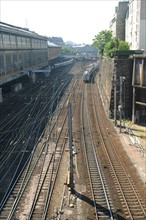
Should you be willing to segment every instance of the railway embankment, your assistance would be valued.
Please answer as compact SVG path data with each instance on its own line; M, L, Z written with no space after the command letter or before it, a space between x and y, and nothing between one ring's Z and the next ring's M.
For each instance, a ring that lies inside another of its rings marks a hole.
M146 129L145 125L138 125L133 123L129 120L125 120L126 117L131 119L132 97L132 66L133 64L131 59L122 59L118 60L110 59L102 59L100 66L99 73L97 76L97 82L101 97L104 108L107 115L112 121L114 117L114 89L115 83L114 85L115 75L116 73L116 83L117 89L116 87L117 105L117 126L115 126L115 130L117 134L121 140L123 146L123 150L124 150L131 161L133 165L137 170L141 179L145 184L146 180L146 168L145 164L146 150ZM119 103L120 99L119 95L120 87L119 89L120 81L120 76L125 76L125 81L123 87L123 91L122 98L124 106L124 115L122 115L122 119L121 124L122 129L120 129L120 124L118 108Z

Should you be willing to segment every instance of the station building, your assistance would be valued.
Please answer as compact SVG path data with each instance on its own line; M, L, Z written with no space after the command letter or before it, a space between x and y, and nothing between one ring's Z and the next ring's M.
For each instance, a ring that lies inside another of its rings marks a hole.
M0 85L19 77L27 72L28 72L35 68L40 68L48 64L48 52L47 37L41 36L34 32L29 30L30 29L18 27L1 22L0 23Z

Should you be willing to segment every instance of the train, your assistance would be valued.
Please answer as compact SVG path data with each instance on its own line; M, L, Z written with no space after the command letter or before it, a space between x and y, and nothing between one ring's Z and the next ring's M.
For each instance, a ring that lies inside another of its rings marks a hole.
M68 65L73 63L74 59L70 59L70 60L63 61L59 63L57 63L53 65L52 64L52 68L57 68Z
M83 80L86 84L87 83L91 82L91 80L93 76L93 75L95 72L95 70L97 70L99 66L97 63L93 63L93 64L88 65L86 69L83 74Z

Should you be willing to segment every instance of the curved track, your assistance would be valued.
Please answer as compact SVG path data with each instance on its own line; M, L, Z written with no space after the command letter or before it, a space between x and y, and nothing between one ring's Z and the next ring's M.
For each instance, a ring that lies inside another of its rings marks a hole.
M97 156L95 147L94 140L92 133L93 131L91 127L90 116L88 106L89 101L88 98L89 98L87 94L87 85L85 85L84 96L82 104L82 125L83 143L85 150L86 159L91 188L92 188L93 205L95 206L96 219L111 219L113 220L114 218L112 211L113 207L110 198L107 184L106 183L101 167L99 160Z
M26 214L26 219L40 219L44 220L50 218L49 207L51 203L52 194L55 194L54 189L65 147L69 145L68 141L67 110L66 106L69 100L74 110L78 96L77 87L80 88L80 96L82 86L80 82L80 74L76 77L62 72L61 76L56 77L53 86L46 80L46 85L41 88L31 101L32 105L22 107L23 116L18 111L18 122L15 116L8 127L12 125L12 130L18 138L16 141L11 143L12 138L11 129L4 131L0 134L3 139L5 134L11 135L6 145L7 156L3 155L1 169L4 174L1 181L10 174L11 168L5 168L8 159L17 158L12 165L17 168L14 173L16 178L12 178L8 188L7 194L3 197L1 219L6 220L21 218L18 214L25 204ZM129 166L121 151L118 139L112 125L106 117L100 98L97 86L93 79L90 84L84 84L83 89L81 106L81 122L82 144L84 149L89 179L92 195L88 195L92 209L94 207L96 219L101 220L99 219L142 220L145 216L144 200L138 191L137 185L129 170ZM58 203L60 208L56 215L56 219L63 219L62 212L66 207L62 204L66 203L66 187L63 187L61 199ZM21 129L24 125L23 131L20 136L16 134L15 129L19 124ZM7 127L8 121L3 121L2 126L3 128ZM72 82L69 90L67 90L69 83ZM25 200L29 201L28 207ZM33 195L28 195L30 191ZM72 116L75 120L76 115ZM65 96L61 96L66 92ZM26 118L22 118L26 114ZM23 160L23 167L21 162Z
M92 99L94 116L93 124L94 123L102 141L102 146L106 156L107 167L109 168L111 176L115 185L116 190L122 206L126 219L136 220L140 219L144 219L145 215L144 202L138 192L138 190L124 162L124 161L120 155L118 148L118 144L117 140L113 134L113 130L105 115L101 102L98 90L96 84L92 84L92 86L90 86L90 91L92 95Z

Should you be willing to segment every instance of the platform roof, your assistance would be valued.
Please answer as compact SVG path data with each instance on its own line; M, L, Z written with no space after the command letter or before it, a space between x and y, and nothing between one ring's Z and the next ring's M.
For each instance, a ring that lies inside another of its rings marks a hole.
M49 41L47 41L48 47L49 47L53 48L51 47L59 48L62 46L59 46Z
M47 37L43 36L42 36L38 34L33 31L31 31L27 28L18 27L13 25L8 24L3 22L0 22L0 32L8 33L12 33L13 34L27 36L31 37L38 38L46 40Z

